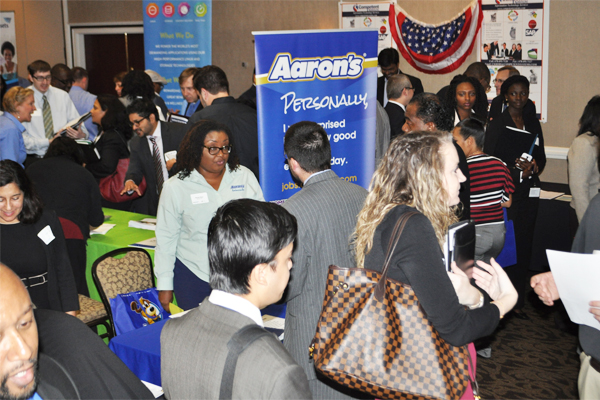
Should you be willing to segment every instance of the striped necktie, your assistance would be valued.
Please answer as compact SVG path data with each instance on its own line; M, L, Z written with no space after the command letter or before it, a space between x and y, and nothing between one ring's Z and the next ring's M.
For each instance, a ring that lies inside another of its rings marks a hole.
M159 197L164 183L164 179L162 167L161 156L159 148L156 142L156 138L149 135L148 137L152 143L153 149L153 157L154 163L157 182L157 190Z
M43 102L43 108L42 106L43 115L44 127L46 135L46 138L50 139L54 134L52 115L50 106L46 96L44 95L42 96Z

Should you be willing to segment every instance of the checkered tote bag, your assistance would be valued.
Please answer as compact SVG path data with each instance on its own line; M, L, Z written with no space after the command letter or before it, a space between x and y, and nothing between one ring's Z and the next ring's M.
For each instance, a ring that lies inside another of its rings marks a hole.
M329 267L328 278L322 312L317 326L316 333L309 351L313 359L316 370L325 376L342 385L382 399L458 399L463 395L470 379L468 368L470 361L467 346L455 347L445 342L427 319L412 288L406 284L387 278L387 273L393 251L409 217L417 213L405 213L398 221L389 244L382 273L362 268L345 269L333 265ZM472 382L472 387L477 389L476 382Z

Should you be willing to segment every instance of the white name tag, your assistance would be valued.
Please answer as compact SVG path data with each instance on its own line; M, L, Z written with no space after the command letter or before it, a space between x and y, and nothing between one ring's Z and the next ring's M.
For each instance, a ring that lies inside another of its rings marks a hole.
M531 187L530 190L529 197L535 198L536 197L540 197L541 192L541 188L537 187Z
M38 237L47 245L52 242L55 238L55 237L49 225L48 225L42 229L38 234Z
M192 204L204 204L209 202L208 195L207 193L199 193L195 194L191 194L191 200Z
M536 146L539 146L539 137L537 137L535 143Z

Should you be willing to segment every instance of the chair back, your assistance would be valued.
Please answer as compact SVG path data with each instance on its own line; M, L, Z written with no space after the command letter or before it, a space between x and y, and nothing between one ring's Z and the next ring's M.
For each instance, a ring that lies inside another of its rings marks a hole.
M110 317L111 324L115 335L113 317L109 300L114 298L118 295L146 289L154 287L152 260L147 250L128 247L112 251L98 258L94 263L92 269L92 276L101 298ZM115 257L123 255L120 259Z

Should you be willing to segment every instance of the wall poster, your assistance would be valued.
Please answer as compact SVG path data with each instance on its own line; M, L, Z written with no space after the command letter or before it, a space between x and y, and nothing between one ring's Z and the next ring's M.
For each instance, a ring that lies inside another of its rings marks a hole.
M378 36L378 47L377 54L386 48L395 47L390 31L389 18L389 14L390 4L395 4L395 1L389 1L385 2L363 2L359 3L339 2L339 13L340 17L339 24L340 29L377 29L379 33Z
M17 49L15 29L15 15L14 11L8 11L6 12L0 12L0 44L1 48L0 59L0 71L9 88L18 84L17 63Z
M513 65L521 74L530 80L530 93L529 97L534 103L539 117L542 122L547 122L548 54L549 30L549 0L482 0L482 6L484 18L480 35L479 59L488 65L492 76L490 80L494 81L498 69L506 65ZM497 96L492 84L492 89L488 94L488 101Z

